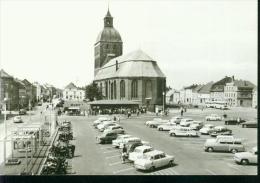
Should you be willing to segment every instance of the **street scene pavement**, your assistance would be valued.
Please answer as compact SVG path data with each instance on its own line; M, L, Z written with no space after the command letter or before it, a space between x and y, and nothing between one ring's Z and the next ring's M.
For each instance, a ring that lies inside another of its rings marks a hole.
M211 137L207 135L200 135L200 137L170 137L168 133L159 131L155 128L149 128L144 123L149 120L151 120L157 116L153 114L146 114L139 116L131 116L129 119L125 116L121 116L120 124L125 129L126 133L140 138L145 141L148 141L151 146L168 154L175 156L175 164L171 167L164 167L151 172L138 171L134 168L133 163L127 162L123 164L120 158L121 150L113 148L111 144L100 145L96 143L96 137L102 132L98 132L93 126L93 121L101 116L83 116L79 117L71 116L61 116L61 120L65 119L71 121L73 125L73 131L75 138L74 142L76 146L75 154L75 158L72 159L72 167L75 174L80 175L166 175L257 175L257 165L251 165L245 166L236 164L233 159L234 154L230 153L215 152L211 153L204 151L203 146L206 140ZM246 147L247 151L257 145L257 128L242 128L241 125L230 125L227 127L233 131L234 137L241 138ZM214 109L204 109L203 111L199 109L192 109L184 113L184 117L189 117L195 120L205 121L205 116L212 113L216 114L223 115L223 111ZM252 119L256 118L256 110L254 109L235 108L224 112L230 117L237 117L238 112L243 119ZM172 110L170 115L162 118L165 119L169 119L173 116L179 115L179 110ZM216 122L206 122L204 123L225 126L223 121L218 121Z

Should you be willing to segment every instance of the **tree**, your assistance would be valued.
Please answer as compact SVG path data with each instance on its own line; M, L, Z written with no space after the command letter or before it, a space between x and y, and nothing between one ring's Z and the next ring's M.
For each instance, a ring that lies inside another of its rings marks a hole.
M93 82L93 83L90 84L85 87L86 95L86 99L90 100L88 101L93 101L94 99L99 100L103 98L101 89L97 86L97 84Z

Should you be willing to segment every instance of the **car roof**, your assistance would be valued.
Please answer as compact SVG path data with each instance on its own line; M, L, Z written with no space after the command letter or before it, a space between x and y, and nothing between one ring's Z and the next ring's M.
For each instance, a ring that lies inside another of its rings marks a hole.
M124 138L131 137L131 135L127 134L122 134L124 135L120 135L118 136Z
M153 148L151 146L144 145L136 147L136 149L145 150L143 149L148 149Z
M152 150L154 151L147 152L146 155L149 156L154 156L159 154L163 154L164 152L157 150Z

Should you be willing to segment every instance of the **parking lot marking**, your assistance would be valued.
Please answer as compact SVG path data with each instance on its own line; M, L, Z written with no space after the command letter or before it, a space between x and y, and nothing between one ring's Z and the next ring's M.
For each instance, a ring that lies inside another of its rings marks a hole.
M119 157L120 155L121 154L117 155L105 157L107 159L116 158L114 157Z
M106 151L102 153L107 153L118 152L118 150L110 150L112 151Z
M136 168L131 167L130 168L118 170L119 171L114 171L113 174L117 174L123 172L135 169Z
M212 175L218 175L216 173L210 170L206 169L206 171Z
M110 166L119 165L117 164L122 164L122 162L120 160L119 162L111 163L108 165Z

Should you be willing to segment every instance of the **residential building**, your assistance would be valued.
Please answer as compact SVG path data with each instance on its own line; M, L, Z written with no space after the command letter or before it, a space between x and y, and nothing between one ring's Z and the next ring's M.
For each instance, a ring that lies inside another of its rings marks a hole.
M77 101L83 101L85 98L85 90L82 89L78 87L73 83L72 82L70 83L64 88L63 93L63 98L66 102L66 100Z
M173 89L169 90L166 94L166 104L169 105L173 105L180 104L180 91L174 90L176 89Z
M215 83L212 81L202 86L198 91L198 100L199 100L198 104L201 105L205 105L207 101L208 103L210 100L210 91L212 87L212 85Z
M211 101L223 101L225 100L224 93L224 88L227 82L228 83L232 82L233 79L234 81L234 75L233 77L229 77L225 76L226 77L218 81L213 84L210 91L210 95Z

